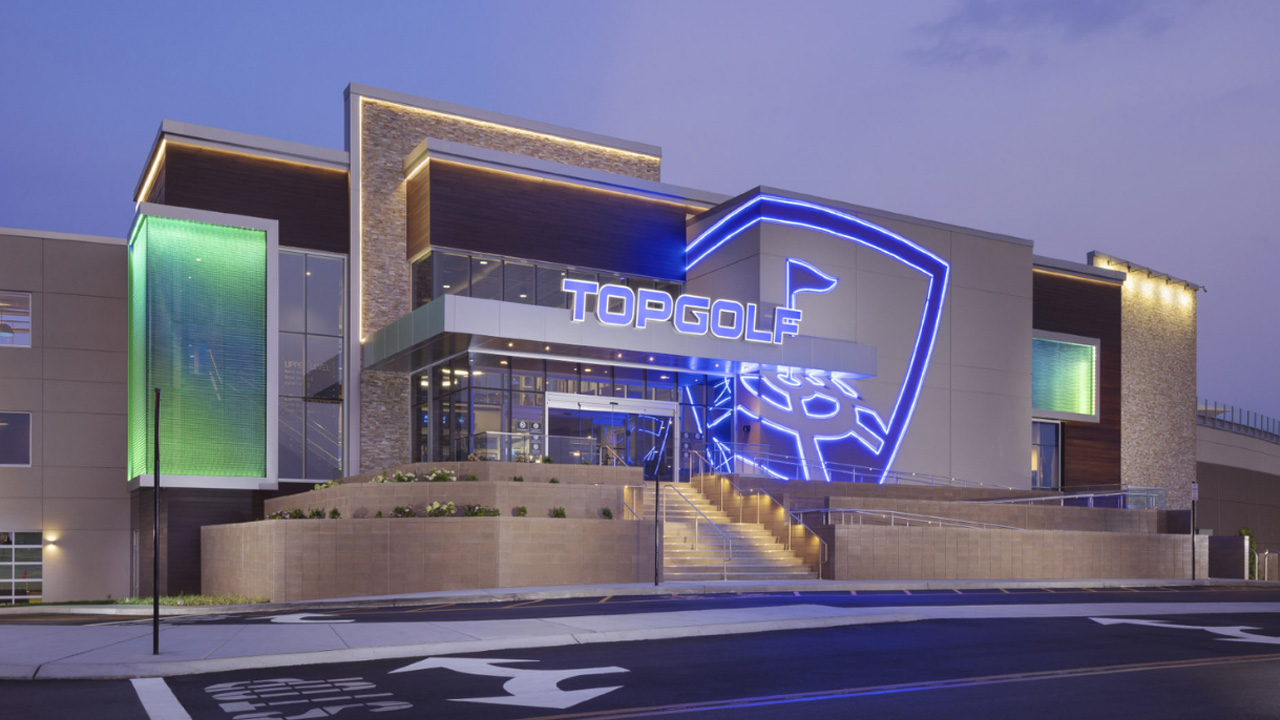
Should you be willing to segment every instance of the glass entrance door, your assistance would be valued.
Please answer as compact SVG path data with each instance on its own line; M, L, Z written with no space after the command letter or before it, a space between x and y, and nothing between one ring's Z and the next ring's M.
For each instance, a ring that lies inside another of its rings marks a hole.
M643 467L645 480L671 481L676 475L676 447L678 435L676 424L676 403L669 403L547 393L547 433L554 440L549 443L551 457L558 463L578 463ZM575 442L555 442L554 438L576 438Z

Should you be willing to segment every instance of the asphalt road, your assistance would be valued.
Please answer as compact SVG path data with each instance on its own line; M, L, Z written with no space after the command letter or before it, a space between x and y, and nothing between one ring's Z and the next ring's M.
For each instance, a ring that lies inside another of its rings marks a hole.
M5 718L196 718L202 720L244 720L322 718L631 718L683 715L712 718L825 718L829 717L958 718L1280 718L1280 615L1245 613L1126 619L1105 624L1086 617L1003 620L937 620L731 636L607 644L231 672L145 681L45 681L0 683L0 707ZM1275 600L1272 591L1167 592L1160 600ZM779 598L713 598L679 600L703 608L722 602L787 602ZM1081 593L1081 601L1121 601L1122 593ZM1008 602L1039 602L1035 593L1011 593ZM489 610L490 614L533 608L527 605ZM1156 593L1130 593L1149 603Z

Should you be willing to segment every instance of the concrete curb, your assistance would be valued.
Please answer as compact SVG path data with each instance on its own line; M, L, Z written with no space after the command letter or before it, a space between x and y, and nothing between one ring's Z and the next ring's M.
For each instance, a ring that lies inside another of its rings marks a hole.
M869 614L632 630L573 633L555 635L421 644L198 660L100 664L59 662L41 666L0 666L0 677L8 679L115 679L185 675L252 669L366 661L506 650L568 646L572 645L702 637L916 621L924 618L908 613L873 613Z
M800 581L787 583L731 582L670 582L657 586L645 584L527 588L501 588L314 600L219 606L161 606L160 615L167 617L202 615L265 613L281 611L332 610L384 607L409 607L448 604L475 604L615 596L704 595L760 593L892 591L1069 588L1087 588L1091 589L1127 587L1240 585L1247 586L1280 587L1280 582L1224 579L1131 579L864 581ZM49 614L91 614L150 617L152 610L150 606L120 605L46 606L34 605L0 608L0 615Z

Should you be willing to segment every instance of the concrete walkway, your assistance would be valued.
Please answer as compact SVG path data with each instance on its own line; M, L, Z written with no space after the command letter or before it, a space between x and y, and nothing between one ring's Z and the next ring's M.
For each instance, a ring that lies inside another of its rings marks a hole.
M0 678L115 678L175 675L246 669L584 644L831 627L859 624L947 619L996 619L1030 617L1145 616L1280 611L1280 603L1158 602L842 607L823 605L819 596L811 602L759 607L601 614L566 617L444 621L363 622L323 615L323 611L358 607L531 600L618 595L847 591L918 589L1187 586L1187 581L1075 581L1066 582L792 583L781 586L746 583L646 586L638 585L483 590L217 608L166 608L166 615L251 614L274 611L277 616L224 618L206 624L193 617L178 623L161 623L161 655L152 656L151 625L118 615L150 615L150 607L104 606L103 623L86 625L12 624L0 625ZM0 611L0 620L20 621L22 612L92 613L99 610L90 606L36 607Z

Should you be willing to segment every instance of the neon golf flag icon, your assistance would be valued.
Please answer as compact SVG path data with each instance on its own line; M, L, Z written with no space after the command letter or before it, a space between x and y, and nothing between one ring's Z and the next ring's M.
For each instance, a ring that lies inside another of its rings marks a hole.
M902 236L843 211L806 201L762 192L746 200L695 238L686 249L687 275L694 278L699 265L754 227L770 225L788 226L844 240L908 269L909 282L923 288L923 297L913 301L921 310L917 326L902 329L915 334L893 401L874 405L858 391L858 376L816 368L744 365L739 372L733 408L724 407L719 417L708 416L708 424L733 417L734 426L755 429L751 439L769 450L756 456L740 451L738 459L780 479L860 480L882 482L892 466L919 398L941 321L950 269L946 261ZM802 338L811 312L837 317L854 317L853 296L863 299L867 293L839 295L839 275L805 258L789 257L785 263L784 304L775 311L795 323ZM731 450L723 446L720 457L727 460ZM874 298L873 302L889 303L888 299Z

